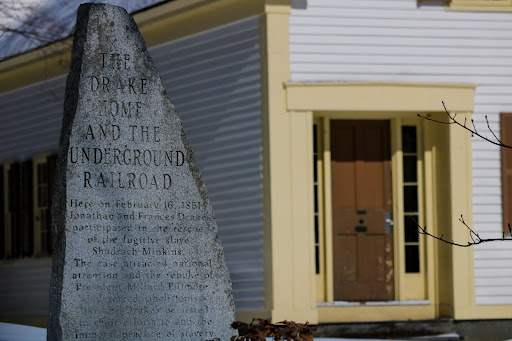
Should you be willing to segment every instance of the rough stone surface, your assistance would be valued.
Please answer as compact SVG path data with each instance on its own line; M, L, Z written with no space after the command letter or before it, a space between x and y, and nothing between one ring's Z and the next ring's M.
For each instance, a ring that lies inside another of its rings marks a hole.
M134 21L123 8L101 4L84 4L79 9L70 70L67 81L64 116L58 156L52 230L56 239L52 271L48 340L229 340L232 333L230 325L234 319L234 307L230 281L212 209L207 198L207 193L181 125Z

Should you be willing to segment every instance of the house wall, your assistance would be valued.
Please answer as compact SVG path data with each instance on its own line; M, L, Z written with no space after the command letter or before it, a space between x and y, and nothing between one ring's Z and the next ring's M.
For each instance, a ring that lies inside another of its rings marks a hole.
M210 200L214 209L233 285L233 293L237 310L257 310L263 308L263 271L262 182L259 25L258 17L253 17L151 48L150 52L159 70L169 96L175 105L195 154L196 159L208 188ZM61 125L65 80L65 75L35 84L0 94L0 162L12 158L22 161L41 151L57 150ZM45 271L37 271L39 278L33 283L45 283L49 281L49 267L44 267ZM2 312L9 312L4 303ZM12 266L24 266L23 262ZM20 291L18 297L24 297Z
M263 217L260 76L259 25L258 18L253 17L241 21L150 49L151 54L160 71L165 87L181 118L188 138L194 150L196 159L206 183L219 228L219 234L225 251L226 259L231 275L235 305L238 310L263 310Z
M477 130L492 136L487 130L485 119L487 115L495 133L499 134L499 113L512 110L512 12L479 12L447 10L442 5L418 6L416 0L392 0L388 1L372 0L293 0L290 18L290 56L291 80L300 82L345 81L382 81L476 83L474 118ZM502 225L500 155L499 149L484 141L474 138L472 142L473 176L473 218L475 230L483 237L501 237ZM493 243L476 246L474 251L475 303L480 305L495 304L512 304L512 270L503 270L512 251L512 243ZM461 225L453 228L465 228Z
M65 88L65 75L12 91L0 94L0 146L0 162L10 158L22 161L31 158L34 153L46 151L56 151L58 147L62 117L63 103Z

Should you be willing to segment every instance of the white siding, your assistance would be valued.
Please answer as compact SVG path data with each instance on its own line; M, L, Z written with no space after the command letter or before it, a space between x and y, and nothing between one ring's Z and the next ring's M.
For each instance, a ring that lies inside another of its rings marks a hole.
M290 21L291 81L393 81L477 83L474 117L479 131L487 131L484 115L488 115L495 132L499 134L499 112L512 112L512 13L447 11L441 6L417 6L417 0L293 0ZM500 157L499 149L484 141L473 139L473 200L475 229L483 236L500 237L502 223ZM512 266L506 261L512 254L512 241L475 247L475 279L477 304L512 304Z
M50 287L51 263L51 259L42 259L36 262L29 260L23 260L6 263L0 263L0 295L0 318L7 318L27 316L34 317L44 317L48 316L49 301L48 296Z
M0 95L0 162L8 158L13 158L22 161L30 158L33 153L51 150L57 151L62 119L63 102L65 86L65 76L42 82Z
M258 18L254 17L205 32L152 48L150 52L160 72L169 96L175 105L195 154L196 159L208 189L210 200L214 209L232 281L235 303L238 310L263 309L262 167L259 40ZM8 158L23 160L30 158L33 153L57 149L61 125L65 80L63 76L0 95L0 162Z

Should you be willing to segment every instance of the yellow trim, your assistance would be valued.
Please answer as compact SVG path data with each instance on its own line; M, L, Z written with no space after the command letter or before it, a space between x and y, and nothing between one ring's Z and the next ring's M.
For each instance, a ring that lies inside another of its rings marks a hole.
M311 112L302 112L297 114L291 113L290 127L291 137L290 142L292 162L291 169L292 187L289 199L293 207L290 213L292 231L293 259L294 274L292 283L286 283L280 290L288 290L292 285L294 293L294 309L299 312L305 311L312 316L305 319L308 321L318 317L310 312L316 310L316 297L315 260L314 248L310 251L300 246L305 245L311 245L309 241L314 240L314 222L313 173L313 134L312 130L313 124L313 116ZM279 262L280 257L273 262ZM274 230L278 226L274 225Z
M402 305L380 306L366 305L368 306L355 306L333 307L318 307L318 312L319 320L323 323L350 322L373 321L389 321L412 320L424 320L431 319L434 315L435 309L433 304L427 304L423 305Z
M423 172L424 196L424 214L425 218L423 226L432 227L436 228L436 215L437 197L438 193L436 190L435 157L432 146L437 139L431 139L433 134L430 130L434 130L435 126L422 121L422 138L424 167L420 170ZM439 288L439 267L438 242L431 238L424 238L425 242L426 255L430 255L426 260L427 282L427 297L431 298L435 303L435 317L443 317L439 308L440 303ZM452 314L444 314L448 317Z
M429 142L437 141L439 147L433 149L433 160L437 175L437 191L443 195L432 196L437 200L437 219L434 226L438 225L438 231L434 230L438 235L441 231L442 226L451 226L451 238L460 243L470 240L467 231L458 219L462 213L467 224L472 226L472 178L471 155L471 135L455 125L443 125L444 137L439 135L431 134ZM450 278L439 278L440 302L440 316L450 316L456 319L481 319L512 318L512 310L510 305L476 305L475 298L474 273L474 251L472 247L460 248L432 241L438 250L437 267L446 266L450 267L453 274ZM470 113L458 113L457 118L470 120ZM442 166L449 162L449 172ZM447 302L446 297L453 297L453 302ZM444 115L437 115L432 118L440 119ZM445 275L441 270L440 275Z
M450 4L448 7L449 10L466 11L512 11L512 0L451 0Z
M270 310L274 321L287 319L299 322L317 323L315 271L314 264L314 249L309 247L314 239L313 222L313 171L312 131L313 117L311 112L291 113L287 112L285 104L286 94L282 84L289 79L289 18L290 4L288 0L270 1L265 5L265 15L260 19L261 33L262 105L264 188L264 262L265 284L265 309Z
M136 21L148 47L164 43L230 23L251 16L263 14L265 10L265 0L259 0L244 1L234 0L182 0L169 2L163 4L134 15L135 22Z
M324 194L324 205L323 210L325 213L324 218L325 226L325 230L324 234L325 238L325 257L326 269L325 273L326 279L326 302L334 302L334 288L333 257L334 253L333 248L333 234L332 211L332 176L330 164L327 160L331 160L330 126L330 119L326 118L322 118L324 123L323 128L324 147L323 156L325 161L323 174L324 178L324 186L323 190Z
M233 0L175 0L148 9L135 14L134 18L138 25L148 47L150 47L177 39L248 17L262 14L265 10L265 2L279 2L279 0L270 1L260 0L243 1ZM68 38L49 45L0 62L0 94L17 88L63 75L68 72L69 67L72 39Z
M403 286L400 291L400 298L403 300L418 300L431 299L434 297L426 295L429 281L427 277L428 272L426 266L426 249L424 236L419 235L420 269L420 273L406 273L405 270L405 223L403 202L404 202L403 193L403 161L402 138L401 126L415 126L417 133L417 164L418 212L418 222L421 226L425 226L425 220L424 177L423 175L425 150L423 140L423 131L421 121L415 116L402 120L399 133L400 137L399 150L397 157L399 166L396 172L400 182L397 188L400 194L398 205L400 213L399 236L400 258L400 277Z
M390 119L392 129L394 210L397 256L403 260L403 225L397 218L401 216L403 197L400 190L402 168L400 135L402 125L417 125L419 156L418 160L420 208L424 213L419 222L441 229L440 225L452 229L462 210L472 216L471 196L466 194L471 191L471 164L470 144L464 145L469 137L461 131L447 130L446 126L418 119L415 114L433 112L442 117L442 100L453 110L468 112L473 110L474 85L462 84L437 84L378 82L359 82L355 83L285 83L287 110L293 115L299 115L301 111L313 111L316 118L323 119L324 160L330 160L329 119ZM318 318L320 322L365 321L412 319L428 319L440 316L470 316L462 313L469 310L461 294L456 296L455 291L459 289L474 302L474 290L472 286L472 254L459 255L460 251L449 249L444 251L437 243L429 238L423 238L420 243L422 272L418 275L404 273L404 264L396 263L397 278L396 285L397 299L422 298L430 300L428 305L382 306L375 307L349 306L318 307ZM332 302L332 214L330 206L330 167L324 162L325 237L326 287L327 302ZM453 178L458 178L458 187L464 187L464 191L451 191L451 195L438 198L436 193L441 193ZM450 264L462 264L459 270L466 273L464 281L456 280L455 267ZM465 203L465 208L450 206L448 201ZM440 279L438 275L438 265L444 268ZM463 142L464 152L460 151L461 143L456 143L460 138ZM450 162L450 170L448 176L445 161ZM441 259L441 254L450 260ZM409 289L414 283L415 289Z
M264 308L271 313L273 302L273 292L272 288L274 280L273 267L273 263L272 230L271 207L271 202L270 161L268 156L270 153L270 119L269 98L270 94L269 87L269 75L267 55L267 40L266 17L262 15L259 19L260 38L261 84L262 131L262 151L263 203L263 234L264 238L263 242L264 284Z
M271 317L271 313L270 311L262 310L247 310L239 311L241 310L236 310L235 315L236 320L238 321L242 321L248 323L253 322L251 321L255 318L261 318L266 319Z
M420 120L417 125L418 139L418 196L419 222L422 226L426 226L427 216L427 192L426 179L428 175L425 162L426 154L425 131L424 120ZM433 268L430 268L432 261L429 261L429 254L431 260L435 257L433 250L429 249L429 245L426 237L420 235L419 240L420 244L421 266L422 277L420 279L421 281L422 291L420 295L414 297L414 299L419 299L422 297L436 303L437 298L434 294L434 273Z
M436 112L443 109L441 104L442 100L449 105L450 110L472 112L474 104L474 85L462 84L409 83L405 82L334 82L330 83L289 83L285 84L287 96L287 108L291 111L309 110L318 111L370 111L377 112L388 111L399 112L403 111L416 112Z
M475 11L484 12L482 11L491 12L512 12L512 7L487 7L483 6L479 7L463 6L453 5L455 6L450 6L446 9L453 11Z
M402 136L401 132L403 117L400 116L390 120L391 154L392 180L392 190L393 216L394 224L393 228L394 236L394 262L395 300L404 300L406 295L403 288L407 288L404 277L405 269L404 263L405 255L403 243L404 235L402 224L403 208L403 169Z
M16 57L13 57L4 61L0 62L0 93L6 92L20 87L30 85L34 83L50 79L64 74L69 70L71 38L66 40L49 46L38 49Z
M440 235L451 236L450 213L448 209L450 202L450 197L446 193L449 186L448 165L447 166L449 156L448 149L448 134L445 125L428 122L424 122L425 134L425 162L426 186L427 192L432 194L426 197L428 203L426 209L426 226L431 229L435 235ZM427 238L427 244L430 244L430 250L434 250L434 254L433 264L430 268L434 276L436 304L436 316L441 317L453 317L453 299L451 246L439 242L431 238ZM431 118L445 122L446 115L439 113L430 115ZM431 289L429 286L429 293Z
M475 6L492 7L503 7L512 6L512 0L451 0L450 6L472 6L477 7Z
M472 178L471 155L471 135L456 125L448 125L449 137L450 187L452 239L462 242L470 240L466 229L459 223L459 218L461 213L469 226L473 226L472 222L473 218L472 205ZM474 255L473 248L452 247L452 261L454 312L454 319L460 319L469 318L467 312L468 308L475 307L474 266ZM471 117L471 113L458 113L458 119L470 121Z
M0 317L0 322L18 324L43 328L47 328L48 317L46 316L12 316L6 317L8 316L2 316L4 317Z
M319 267L320 273L315 275L316 279L316 300L319 302L323 302L327 300L326 291L326 256L325 234L324 191L324 173L323 171L325 166L324 153L324 130L323 128L324 120L317 117L313 119L317 127L317 162L315 166L317 171L317 189L318 211L318 226L319 248Z
M421 121L416 125L417 129L418 157L417 161L418 191L418 208L419 214L418 218L420 226L425 226L426 217L425 178L425 154L424 133L423 122ZM406 297L406 299L430 299L435 302L435 296L429 294L429 290L427 289L434 287L433 275L430 276L430 284L428 275L429 273L427 266L428 255L433 255L433 253L427 253L426 237L419 235L420 255L420 262L421 276L418 276L418 284L411 284L411 288L413 285L419 289L417 293L413 296Z
M332 211L331 176L329 163L330 157L330 119L337 119L385 119L390 121L391 135L391 153L393 202L394 234L395 299L400 300L423 300L434 296L427 296L426 290L433 285L433 279L428 279L429 272L426 267L424 239L420 238L421 270L419 274L405 274L404 230L402 218L404 214L403 203L403 183L402 179L403 169L402 160L401 129L403 125L413 125L418 127L418 179L419 215L420 223L424 223L423 184L422 168L423 164L422 160L423 144L420 139L422 135L419 118L411 113L372 112L344 113L316 112L317 121L324 120L324 147L323 156L325 161L323 170L324 184L323 188L324 196L324 214L325 260L326 264L325 279L326 290L324 302L333 302L333 266L332 259L333 255L332 244ZM317 292L322 292L317 288Z

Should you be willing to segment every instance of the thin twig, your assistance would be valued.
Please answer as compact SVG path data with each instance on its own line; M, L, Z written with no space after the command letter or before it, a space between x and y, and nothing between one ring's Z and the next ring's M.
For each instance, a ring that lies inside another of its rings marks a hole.
M415 219L411 218L417 226L419 234L423 234L443 242L447 244L462 247L467 247L475 245L482 244L487 242L502 241L512 241L512 238L507 238L506 238L504 232L502 238L481 238L464 220L462 214L459 220L469 231L470 236L472 240L471 242L467 242L467 244L463 244L448 240L444 238L444 234L437 236L427 231L427 227L421 227ZM510 237L512 237L512 230L509 223Z
M464 118L464 123L459 122L456 118L457 117L457 113L450 114L446 107L444 100L442 103L445 113L448 117L449 121L445 122L433 119L429 117L418 114L418 117L434 122L442 124L455 124L471 133L471 136L477 136L484 140L500 147L512 149L512 146L504 144L497 136L491 127L487 115L485 117L488 129L495 139L494 141L478 132L473 119L471 119L471 128L466 125L468 119ZM462 214L458 220L468 229L470 237L472 241L465 244L459 243L445 239L443 234L439 237L427 231L427 227L422 227L412 218L418 229L418 233L421 234L426 235L443 242L454 246L467 247L488 242L501 241L512 241L512 238L507 238L504 231L502 233L502 238L481 238L465 221ZM512 229L511 224L508 224L509 235L512 237Z
M466 126L466 118L463 124L456 119L457 115L455 112L453 115L449 113L443 100L442 103L445 112L449 119L449 121L445 122L430 118L430 117L419 114L417 116L427 120L441 124L455 124L466 130L472 134L473 137L475 135L490 143L504 148L508 148L512 149L512 145L506 145L499 139L490 126L489 121L487 115L485 117L486 122L489 130L495 138L495 141L479 133L476 128L475 124L473 120L471 120L473 126L471 127Z

